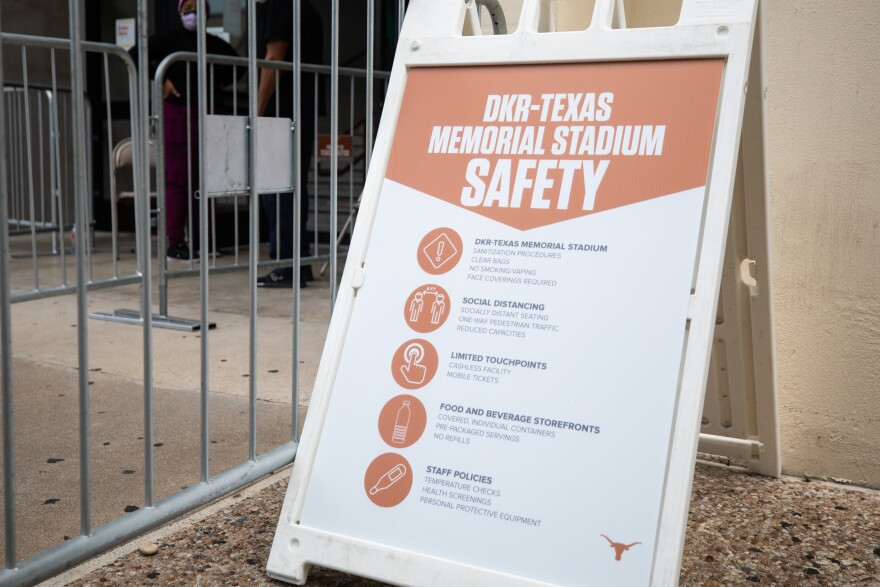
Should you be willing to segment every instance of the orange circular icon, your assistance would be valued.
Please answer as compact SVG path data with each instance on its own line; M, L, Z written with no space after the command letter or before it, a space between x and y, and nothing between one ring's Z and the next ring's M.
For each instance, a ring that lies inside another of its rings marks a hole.
M421 333L431 332L442 326L450 312L450 301L448 293L441 287L435 284L428 284L414 290L407 299L404 308L404 317L408 325L414 330Z
M458 233L450 228L438 228L428 233L420 242L417 255L419 265L426 272L433 275L446 273L456 266L462 255L463 249L462 239Z
M391 367L394 379L403 388L412 390L420 388L428 384L435 374L438 367L438 357L436 349L426 340L414 339L405 343L399 347L392 358Z
M408 461L401 456L394 453L385 453L374 459L367 469L364 479L364 488L368 498L376 505L382 507L392 507L401 503L407 496L411 488L413 479L412 469Z
M380 414L378 424L380 436L390 446L396 448L406 448L418 441L424 432L427 422L427 415L424 405L416 397L409 395L400 395L387 402Z

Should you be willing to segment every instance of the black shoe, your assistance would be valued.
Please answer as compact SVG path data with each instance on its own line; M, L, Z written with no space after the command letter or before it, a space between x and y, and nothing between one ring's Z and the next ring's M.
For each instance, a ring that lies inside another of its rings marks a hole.
M292 274L289 269L277 269L265 275L257 278L257 282L260 286L264 285L269 281L278 282L285 280L292 280ZM314 278L311 265L300 265L300 279L301 287L305 287L309 281L314 281ZM279 280L276 275L279 273L283 276ZM278 287L288 287L286 286L275 286Z
M290 270L277 269L258 279L258 286L269 288L292 288L293 286L292 272ZM305 282L301 281L300 283L300 287L305 287Z
M198 260L199 256L197 252L192 258L190 255L190 250L188 246L185 242L181 242L174 245L169 246L167 250L167 259L172 260L188 261L191 260Z

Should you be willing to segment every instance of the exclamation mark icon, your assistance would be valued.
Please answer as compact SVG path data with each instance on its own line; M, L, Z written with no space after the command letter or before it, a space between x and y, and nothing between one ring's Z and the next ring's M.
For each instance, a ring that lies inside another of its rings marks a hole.
M399 444L403 444L405 441L411 416L410 401L405 399L402 406L398 410L395 422L394 429L392 436L392 442Z
M436 262L440 262L442 258L443 249L444 249L445 242L441 240L438 244L437 248L436 257Z

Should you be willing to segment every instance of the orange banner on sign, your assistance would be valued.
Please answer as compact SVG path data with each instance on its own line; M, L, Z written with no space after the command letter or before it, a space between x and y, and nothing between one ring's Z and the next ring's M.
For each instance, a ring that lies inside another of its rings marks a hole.
M705 185L723 67L722 58L673 61L431 68L410 70L386 177L432 196L522 230L539 227L656 198Z

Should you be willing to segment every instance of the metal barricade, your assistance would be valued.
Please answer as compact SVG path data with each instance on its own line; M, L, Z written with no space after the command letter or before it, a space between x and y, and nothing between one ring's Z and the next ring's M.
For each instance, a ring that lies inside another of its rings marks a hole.
M61 59L59 55L70 54L67 40L3 33L0 40L7 49L20 53L23 73L22 87L4 87L5 146L6 186L9 195L6 226L12 239L9 249L13 259L30 259L32 281L10 283L10 300L16 302L75 292L78 286L70 279L70 259L76 258L74 248L77 243L84 243L88 288L101 288L119 284L139 282L141 278L133 267L127 275L120 276L114 267L111 275L95 275L91 263L94 219L92 199L84 195L82 203L85 218L84 229L76 225L76 180L84 178L86 194L91 194L95 186L91 173L93 156L90 140L79 148L74 141L74 129L78 116L74 106L77 100L70 89L59 87L56 65ZM130 68L129 92L136 90L133 65L127 53L113 45L82 42L83 53L102 55L105 86L109 83L109 56ZM46 89L28 85L29 55L37 50L49 52L52 85ZM92 113L89 100L82 95L82 125L91 127ZM131 100L133 114L136 110L137 100ZM51 258L41 263L43 257Z
M5 87L2 95L6 111L6 147L9 190L13 197L9 204L9 230L11 236L47 231L54 232L51 254L59 254L59 248L63 243L64 221L73 219L72 170L70 165L71 149L69 129L71 117L71 97L69 91L29 86L26 77L23 87ZM27 48L23 44L20 48L23 62L27 63Z
M150 205L147 54L147 0L138 0L137 24L140 59L136 65L127 53L116 46L82 40L82 0L69 0L69 39L0 33L0 138L0 243L0 390L2 394L2 477L4 570L0 570L0 585L29 585L43 580L289 464L296 454L299 423L299 291L292 291L290 353L289 437L257 454L257 270L292 263L296 273L302 261L328 264L330 304L335 300L339 257L357 211L357 201L369 159L374 128L373 98L388 75L373 69L374 0L367 0L367 68L363 70L339 67L339 0L332 0L331 65L326 67L300 64L298 40L293 64L266 63L255 58L255 3L248 2L250 56L229 61L232 66L248 69L247 111L235 104L233 111L254 120L258 67L276 67L329 81L328 157L316 157L310 170L297 170L295 186L307 181L312 188L311 256L301 259L261 259L255 222L259 212L254 184L244 193L230 196L236 229L232 255L171 272L165 264L161 131L152 143L157 152L156 207ZM76 461L78 531L51 546L30 547L22 561L20 537L23 470L16 467L26 446L16 444L22 424L15 416L27 383L14 379L19 331L13 332L14 310L66 294L74 301L75 367L65 372L77 398L65 424L75 428ZM143 371L136 379L143 419L129 431L139 435L133 454L143 462L143 498L99 526L93 508L96 416L90 378L95 371L90 353L90 304L99 290L117 291L137 285L138 309L133 320L139 357L130 368ZM198 451L198 481L186 487L158 488L155 423L157 398L154 388L154 318L167 315L167 279L197 275L199 280L199 350L192 358L199 368L198 403L198 438L188 455ZM248 359L246 411L246 455L218 474L211 474L212 438L210 432L210 411L216 391L209 376L208 276L248 270ZM116 198L115 177L91 177L91 157L105 158L111 170L114 146L126 137L114 131L110 107L110 78L124 70L128 91L135 218L135 264L124 254L114 233L107 248L107 234L92 242L93 192L106 188ZM2 59L19 51L27 72L27 53L38 49L50 52L53 88L6 88ZM101 153L89 153L88 98L84 81L85 54L96 55L101 65L105 128ZM205 11L199 10L199 53L176 58L197 61L201 123L210 112L206 82L209 64L219 65L226 59L205 55ZM69 57L70 89L56 87L54 63ZM238 242L239 199L249 209L249 243ZM202 251L215 250L219 245L208 243L208 207L203 205L199 217ZM356 136L353 152L343 159L337 148L340 134ZM249 168L253 168L259 136L253 127L246 157ZM151 215L157 212L158 260L152 261ZM63 239L70 229L78 235L78 247L67 248ZM291 135L296 153L305 138L295 124ZM154 274L160 297L160 314L155 314L153 304ZM69 96L69 116L59 100L59 95ZM299 14L294 17L295 39L300 37ZM239 259L239 250L247 248L247 260ZM205 177L204 154L198 175ZM301 101L295 84L296 112ZM340 115L347 131L340 133Z
M316 123L312 135L302 139L311 142L313 155L310 167L303 170L303 183L308 185L310 192L309 237L312 254L300 256L300 263L322 263L325 271L331 258L340 256L340 248L350 239L360 195L365 180L372 134L372 116L367 116L367 109L373 110L366 98L378 81L380 94L384 95L390 72L376 71L369 77L369 69L339 67L338 72L341 88L338 111L345 113L343 136L350 137L351 149L337 153L345 164L336 172L337 185L334 198L330 167L331 154L318 151L319 137L326 136ZM247 189L208 199L210 226L217 226L218 203L231 210L234 241L218 245L217 230L211 230L209 271L216 272L247 268L251 264L239 254L249 243L239 240L242 211L247 211L246 199L249 194ZM159 316L168 317L168 279L191 276L198 273L194 257L177 268L169 268L164 252L166 218L164 205L158 205L158 239ZM161 107L153 107L154 137L157 153L157 184L158 202L165 202L164 114ZM319 120L319 89L326 86L332 75L331 66L301 64L304 86L314 87L315 111L301 114ZM169 55L157 68L153 83L153 105L162 103L161 89L168 70L175 63L197 61L196 53L180 53ZM247 69L248 58L207 55L209 76L213 77L215 67L224 66L230 70L228 83L234 87L241 76L239 72ZM257 60L257 67L288 72L293 71L293 63ZM275 258L261 258L258 265L261 271L291 263L290 259L281 259L276 251ZM234 90L227 105L234 115L240 115L247 105ZM218 113L221 101L210 87L208 99L209 114ZM190 204L187 214L187 233L193 234L198 221ZM199 151L193 143L199 138L188 133L186 151ZM184 95L190 95L192 81L188 76ZM190 175L188 192L197 192ZM337 229L332 229L331 215L335 216ZM182 329L187 329L189 324L177 324ZM278 113L278 102L271 106ZM276 200L290 195L278 194ZM224 249L222 257L216 254Z

